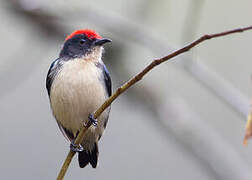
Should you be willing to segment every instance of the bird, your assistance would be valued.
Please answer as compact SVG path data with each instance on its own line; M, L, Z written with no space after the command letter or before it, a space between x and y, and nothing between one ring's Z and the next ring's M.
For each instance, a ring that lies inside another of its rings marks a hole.
M78 153L78 159L80 168L84 168L86 165L90 164L93 168L97 168L98 156L99 154L98 143L107 125L111 106L109 107L95 120L93 114L112 93L112 84L109 72L102 60L102 55L104 50L103 46L107 43L111 42L111 40L107 38L102 38L96 31L89 29L81 29L73 32L66 37L58 58L52 62L46 77L46 87L50 102L52 113L55 118L60 130L64 136L70 143L70 149L73 151ZM92 122L92 124L85 133L83 140L79 145L73 144L82 126L87 124L88 120Z

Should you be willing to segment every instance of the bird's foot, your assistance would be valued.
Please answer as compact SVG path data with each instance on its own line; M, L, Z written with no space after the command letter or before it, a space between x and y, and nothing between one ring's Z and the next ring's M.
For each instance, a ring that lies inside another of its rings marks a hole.
M73 140L70 145L70 150L74 152L81 152L85 149L79 144L80 145L76 145L74 142L74 140Z
M93 113L89 115L88 118L91 123L95 126L97 126L98 122L96 118L95 120Z

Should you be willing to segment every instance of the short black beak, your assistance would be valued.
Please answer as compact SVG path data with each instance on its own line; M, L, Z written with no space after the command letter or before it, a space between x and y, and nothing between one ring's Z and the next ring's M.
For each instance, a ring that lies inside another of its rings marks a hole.
M106 43L111 42L112 42L112 40L104 38L102 39L96 39L94 43L95 46L101 46Z

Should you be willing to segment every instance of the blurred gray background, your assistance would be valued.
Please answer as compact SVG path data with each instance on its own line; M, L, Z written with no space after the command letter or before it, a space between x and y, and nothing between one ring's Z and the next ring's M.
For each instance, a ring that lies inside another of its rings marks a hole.
M63 137L51 113L45 85L46 74L52 61L57 58L65 37L74 30L82 28L93 28L103 36L113 39L113 43L107 46L104 60L113 77L113 90L142 69L155 58L161 57L185 45L206 33L215 33L239 27L251 25L252 8L252 0L211 0L160 0L156 1L148 0L111 0L107 1L97 0L90 1L76 0L69 1L55 0L1 0L0 5L1 38L0 69L0 107L1 111L0 142L0 179L55 179L69 150L69 144ZM240 34L236 34L205 42L188 53L181 55L151 71L142 81L130 89L113 103L108 127L100 143L99 165L97 169L89 167L82 169L78 168L77 157L73 159L65 179L119 179L123 180L134 179L215 180L219 179L232 180L252 180L252 141L247 148L242 146L246 117L250 107L249 103L252 93L250 76L252 71L252 55L251 51L252 31Z

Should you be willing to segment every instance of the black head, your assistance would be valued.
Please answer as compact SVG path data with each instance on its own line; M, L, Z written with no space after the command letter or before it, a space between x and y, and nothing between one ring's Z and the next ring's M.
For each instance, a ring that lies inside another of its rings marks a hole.
M106 43L111 41L112 40L103 38L95 32L94 31L85 29L86 30L78 30L74 32L67 37L63 47L60 53L60 57L68 57L73 58L82 57L86 55L91 52L94 48L94 47L101 46Z

